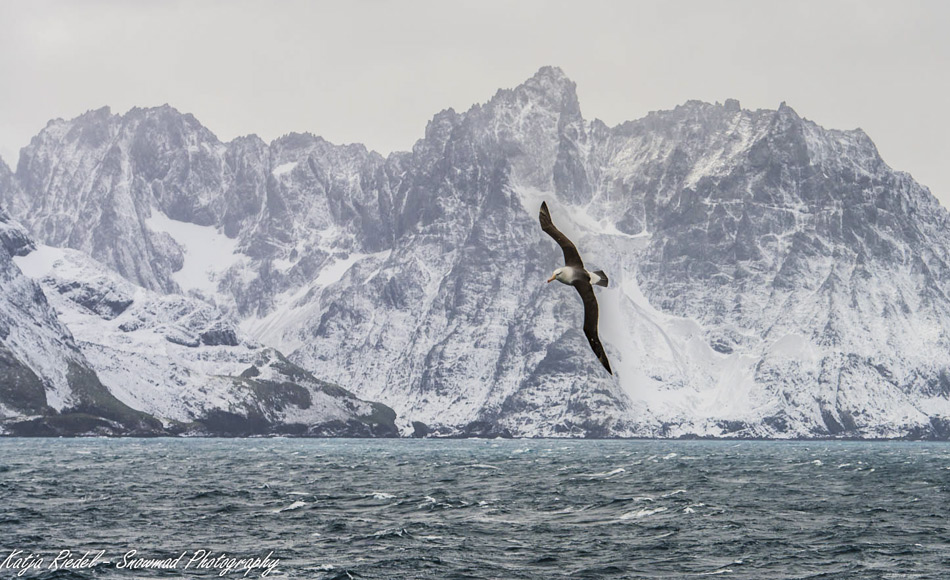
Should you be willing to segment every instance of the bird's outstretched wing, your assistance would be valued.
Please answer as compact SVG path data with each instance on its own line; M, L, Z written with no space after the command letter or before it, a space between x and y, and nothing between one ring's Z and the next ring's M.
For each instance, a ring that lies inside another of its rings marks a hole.
M562 249L566 266L583 269L584 268L582 260L575 246L570 239L557 229L553 224L546 202L542 202L539 215L539 218L542 230L554 239ZM596 303L595 305L595 323L596 321Z
M583 329L586 336L593 351L608 373L612 375L612 373L608 359L598 334L598 329L599 307L592 287L588 282L578 281L573 284L580 295L584 305L584 322Z

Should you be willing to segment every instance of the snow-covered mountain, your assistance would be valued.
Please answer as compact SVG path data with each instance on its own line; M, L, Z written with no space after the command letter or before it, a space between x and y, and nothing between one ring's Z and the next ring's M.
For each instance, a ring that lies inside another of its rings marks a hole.
M282 354L248 339L224 314L204 301L178 294L163 295L130 283L80 251L43 246L14 260L23 272L39 282L62 322L72 331L78 348L112 394L125 405L161 419L167 431L224 434L280 433L318 435L395 436L394 413L382 405L361 400L344 389L322 381L285 359Z
M21 273L13 259L31 252L35 246L23 229L0 208L0 433L43 435L83 432L152 434L160 431L160 424L153 418L122 403L101 383L91 364L82 354L69 330L62 324L37 283Z
M80 251L36 245L25 230L0 209L0 434L63 435L91 433L151 435L177 433L233 435L263 433L364 436L396 436L393 411L382 405L361 400L346 390L321 380L285 359L279 352L249 340L212 304L179 294L159 294L132 283ZM0 181L4 178L5 166L0 166ZM2 183L11 188L12 179Z
M41 244L78 250L151 292L151 301L198 300L241 322L235 330L283 353L312 374L395 409L405 433L415 420L438 432L559 436L950 436L950 292L948 214L925 188L885 164L864 132L824 130L783 104L776 110L744 111L736 100L717 105L693 102L612 128L583 118L573 83L557 68L544 68L525 83L463 113L447 110L436 115L412 150L384 158L358 145L337 146L310 135L291 134L268 144L253 136L223 143L194 119L167 106L112 115L108 108L49 124L22 152L12 186L0 190L0 200ZM556 224L576 242L587 264L606 270L612 285L600 291L602 340L617 373L604 373L579 330L583 307L572 289L543 284L562 256L537 223L539 202L548 200ZM81 347L103 377L102 362ZM147 351L135 365L152 364ZM178 362L178 353L153 368Z

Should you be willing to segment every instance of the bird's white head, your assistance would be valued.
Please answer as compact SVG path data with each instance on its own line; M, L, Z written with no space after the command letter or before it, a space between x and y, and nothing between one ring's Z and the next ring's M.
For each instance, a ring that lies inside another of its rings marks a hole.
M555 270L552 275L547 281L549 283L555 280L566 284L570 284L567 280L567 274L566 269L562 267Z

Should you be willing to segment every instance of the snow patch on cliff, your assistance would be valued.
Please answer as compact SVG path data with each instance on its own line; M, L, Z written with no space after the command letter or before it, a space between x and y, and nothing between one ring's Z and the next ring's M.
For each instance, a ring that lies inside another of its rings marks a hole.
M153 231L168 233L181 248L184 255L184 263L181 269L173 274L173 280L185 291L196 290L212 297L217 291L217 283L222 273L247 258L237 252L238 240L229 238L212 226L203 226L171 219L157 209L153 209L150 217L145 220L146 226Z

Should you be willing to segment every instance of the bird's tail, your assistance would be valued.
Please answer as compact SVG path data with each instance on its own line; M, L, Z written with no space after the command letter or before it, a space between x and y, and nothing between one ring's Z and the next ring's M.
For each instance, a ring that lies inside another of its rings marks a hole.
M601 270L597 270L599 271L592 272L591 284L598 285L603 287L607 287L609 280L606 274Z

